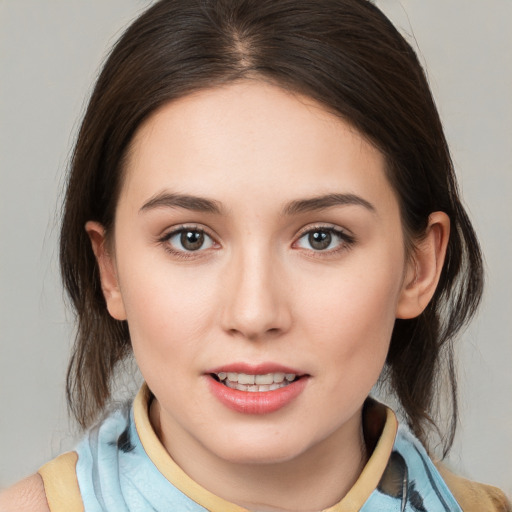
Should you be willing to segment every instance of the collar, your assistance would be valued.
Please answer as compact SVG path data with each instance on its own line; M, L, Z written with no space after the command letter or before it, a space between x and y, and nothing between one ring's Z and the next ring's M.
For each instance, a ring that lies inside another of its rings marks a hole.
M391 409L369 398L363 409L365 438L371 454L357 481L341 501L322 512L352 512L361 508L377 487L389 460L395 440L398 425L395 415ZM245 509L218 497L195 482L175 463L158 438L151 425L149 418L149 406L153 396L145 382L134 400L133 410L136 429L145 452L162 475L178 489L194 501L211 512L249 512ZM380 427L375 430L374 425Z

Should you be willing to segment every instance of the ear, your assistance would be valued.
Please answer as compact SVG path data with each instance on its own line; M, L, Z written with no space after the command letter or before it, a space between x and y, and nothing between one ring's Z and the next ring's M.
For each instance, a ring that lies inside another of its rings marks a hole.
M102 290L110 315L117 320L126 320L126 315L116 271L115 261L109 252L107 247L105 229L100 223L93 221L88 221L85 226L86 231L90 239L95 257L98 265Z
M402 319L410 319L419 316L427 306L433 296L439 281L445 258L450 231L450 220L447 214L443 212L434 212L429 217L429 221L425 236L414 248L407 264L406 274L397 306L396 317Z

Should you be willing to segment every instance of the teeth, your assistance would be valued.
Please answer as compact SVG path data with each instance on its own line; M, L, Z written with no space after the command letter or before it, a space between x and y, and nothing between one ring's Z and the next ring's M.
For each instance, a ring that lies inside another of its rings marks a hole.
M238 375L238 382L239 384L252 385L255 383L255 376L253 375L245 374L241 373L239 374Z
M280 372L258 375L254 375L242 373L230 372L219 372L217 375L218 379L224 383L227 386L233 389L237 389L242 391L255 392L273 391L287 385L297 377L296 374L287 374Z
M225 379L224 383L227 387L241 391L248 392L262 392L273 391L286 386L290 383L287 381L280 383L274 383L270 385L246 385L226 380Z
M256 384L259 385L269 385L273 383L281 383L286 379L289 383L296 378L296 374L272 373L261 375L254 375L242 373L228 372L221 372L217 374L218 378L222 381L226 379L232 382L248 385Z
M280 383L283 382L285 378L285 374L283 373L273 373L274 377L273 381L276 383Z
M274 382L274 378L273 374L268 374L264 375L256 375L255 378L255 384L260 385L269 385L273 383Z

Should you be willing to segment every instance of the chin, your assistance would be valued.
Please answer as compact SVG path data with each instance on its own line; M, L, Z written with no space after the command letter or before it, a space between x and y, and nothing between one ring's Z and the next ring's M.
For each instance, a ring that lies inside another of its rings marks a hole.
M217 456L225 461L233 464L248 465L254 465L275 464L284 463L297 458L307 451L309 444L288 435L284 436L280 435L274 431L265 436L258 435L252 436L249 434L241 436L237 435L232 435L218 442L213 449Z

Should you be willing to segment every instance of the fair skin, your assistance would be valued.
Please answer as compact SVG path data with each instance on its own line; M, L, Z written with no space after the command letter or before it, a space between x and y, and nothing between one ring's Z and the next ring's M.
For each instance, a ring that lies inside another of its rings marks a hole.
M50 512L50 510L45 495L43 481L39 474L34 474L0 493L0 512Z
M153 425L165 448L188 475L211 492L254 511L319 511L339 501L355 482L367 460L361 426L361 407L383 368L395 319L418 316L432 297L441 270L449 233L449 219L441 212L431 214L426 236L406 258L398 201L386 177L384 156L355 130L310 99L259 81L245 81L184 97L160 109L141 126L131 146L112 237L107 242L103 226L93 221L86 225L100 268L103 291L112 317L128 321L136 361L155 398L150 412ZM301 378L289 385L290 397L280 390L239 391L234 406L228 404L235 394L218 381L224 368L240 375L275 374L281 366Z

